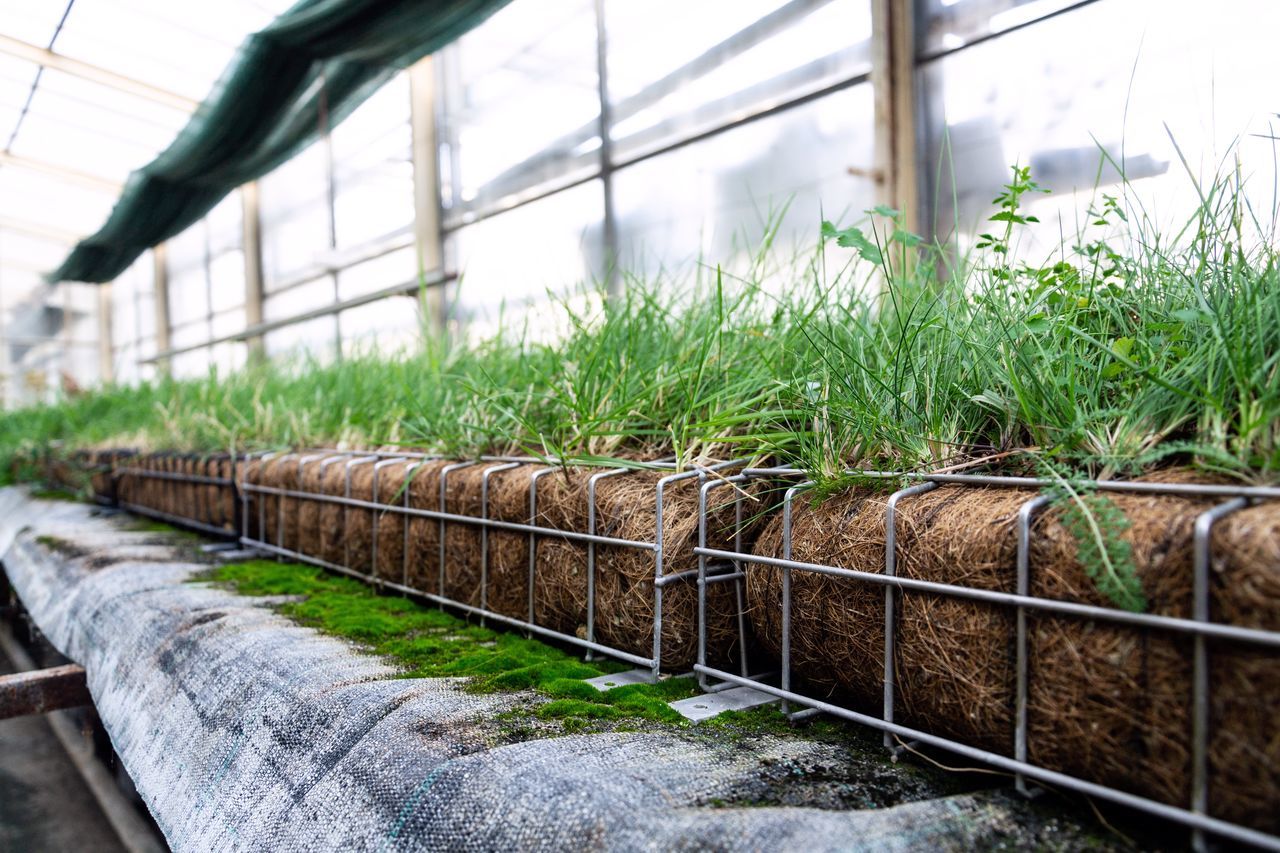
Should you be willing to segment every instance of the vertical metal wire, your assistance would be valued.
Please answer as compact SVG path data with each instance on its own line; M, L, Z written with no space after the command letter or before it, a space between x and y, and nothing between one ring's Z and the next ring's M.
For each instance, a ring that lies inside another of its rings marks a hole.
M745 597L746 565L736 561L732 568L744 576L733 581L734 587L739 639L740 674L745 677L749 674L749 662L748 658ZM744 493L735 485L735 510L734 549L737 553L743 553L745 549L743 534L743 503ZM734 477L734 483L745 482L746 477Z
M662 583L664 571L664 524L665 490L668 483L680 478L680 475L670 475L659 479L656 486L655 503L655 530L654 539L655 545L654 594L654 602L652 653L653 662L652 673L655 679L660 675L661 663L664 589ZM699 483L705 482L705 474L700 470L698 474Z
M736 486L748 479L743 474L702 483L699 490L698 505L698 549L707 548L709 518L709 495L712 490L724 486L735 487L735 507L736 525L734 539L736 552L742 553L741 516L741 493ZM697 662L699 667L707 667L707 589L711 585L707 574L708 558L700 552L697 556ZM741 674L745 677L747 673L745 608L742 593L742 578L733 580L736 596L736 609ZM704 690L712 689L706 673L696 670L699 687ZM734 571L741 573L742 567L735 561Z
M355 455L352 453L338 453L340 454L330 456L321 461L319 465L321 490L323 493L323 486L327 470L330 465L352 459ZM317 551L321 550L319 541L317 543ZM345 528L345 506L344 509L344 530ZM318 532L323 536L323 529Z
M536 572L537 534L531 531L528 535L528 576L527 599L527 621L531 624L536 624L535 617L535 594ZM543 476L554 473L557 469L549 467L534 472L530 479L529 494L529 524L536 527L538 522L537 497L537 489L538 483Z
M1206 635L1197 632L1193 640L1192 712L1192 756L1191 811L1200 814L1207 814L1209 786L1207 757L1210 725L1209 688L1210 676ZM1249 505L1246 498L1235 498L1211 508L1197 517L1194 528L1193 596L1192 619L1202 622L1211 622L1210 591L1212 527L1222 518ZM1207 843L1203 830L1195 828L1192 833L1192 845L1198 851L1207 850Z
M343 566L349 569L351 565L350 552L350 513L351 507L347 504L343 504ZM368 463L376 463L378 457L372 455L349 460L344 467L344 498L351 499L351 472L355 466Z
M410 517L407 513L402 516L403 520L402 531L402 586L409 587L410 547L411 542L410 531ZM403 497L403 507L408 510L411 506L411 498L412 480L418 473L426 459L407 461L405 471Z
M483 611L488 609L487 593L489 570L489 528L488 524L483 524L480 529L481 537L481 551L480 606ZM516 462L511 462L485 468L482 474L481 505L481 518L486 521L489 519L489 483L492 474L520 467L522 463ZM480 625L485 625L484 618L482 614Z
M265 502L263 494L258 492L258 506L259 522L258 535L259 541L266 543L265 512ZM263 470L268 462L280 455L277 453L267 453L262 456L259 461L258 472L258 484L261 485Z
M706 578L707 557L703 554L699 554L697 560L697 641L696 662L701 667L707 666L707 629L706 606L707 587ZM707 527L708 523L707 502L709 490L715 487L716 483L703 483L699 489L698 506L698 548L707 547ZM698 684L701 689L706 690L710 687L706 673L699 671L697 675Z
M386 513L374 509L369 510L371 519L371 550L370 579L376 583L381 580L378 575L378 550L379 538L378 529L381 516ZM376 504L381 503L379 496L379 475L382 468L392 465L403 463L407 461L402 457L382 458L374 464L370 500Z
M282 495L277 495L277 529L276 546L280 548L284 548L285 511L286 498ZM286 462L299 455L295 453L288 453L280 458L280 462Z
M297 472L298 487L298 491L304 491L303 486L303 481L306 465L311 462L326 459L326 453L318 453L304 456L299 460ZM302 553L301 531L299 527L299 532L298 541L294 543L296 552ZM298 498L297 501L298 512L300 512L302 498Z
M784 691L791 691L791 624L792 620L791 581L791 566L782 566L781 599L782 619L780 644L781 686ZM783 507L783 559L792 560L793 505L795 496L801 491L813 485L812 481L805 481L788 489L784 494ZM784 715L789 714L789 702L784 698L781 703L781 710Z
M439 522L438 561L438 595L445 598L446 572L446 522L442 517ZM447 482L448 476L451 472L475 465L475 461L465 461L445 466L441 471L439 483L438 506L440 512L446 512L447 500Z
M1020 604L1016 609L1016 683L1015 716L1015 759L1026 762L1028 751L1027 735L1028 660L1026 608ZM1019 596L1028 596L1030 591L1029 574L1030 528L1034 514L1053 500L1050 496L1041 495L1026 501L1019 509L1017 517L1016 591ZM1016 773L1015 778L1015 789L1025 796L1031 794L1023 773Z
M595 643L595 589L596 567L596 543L588 540L587 549L587 615L586 638L588 642ZM592 475L588 480L588 532L592 535L596 535L596 490L599 480L609 477L628 474L632 470L628 468L606 470ZM593 659L593 654L589 649L585 656L587 660ZM661 562L659 545L659 555L656 559ZM658 666L658 661L654 660L654 666Z
M884 629L884 681L882 718L887 722L894 722L895 686L894 660L896 635L895 614L896 590L892 584L886 584L884 592L885 606ZM886 503L885 516L886 527L885 536L885 564L884 572L887 577L896 577L896 506L902 498L927 492L937 488L937 483L923 483L901 489L891 495ZM887 748L893 749L893 736L886 730L883 741Z

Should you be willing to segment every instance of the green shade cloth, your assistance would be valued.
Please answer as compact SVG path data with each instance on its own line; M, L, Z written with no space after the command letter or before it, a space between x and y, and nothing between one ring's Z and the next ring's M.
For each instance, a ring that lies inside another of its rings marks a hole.
M79 243L48 280L101 283L113 280L147 249L178 234L200 219L232 190L276 168L353 112L361 103L400 70L463 35L510 0L301 0L266 28L248 37L217 85L170 146L146 166L131 175L102 229Z

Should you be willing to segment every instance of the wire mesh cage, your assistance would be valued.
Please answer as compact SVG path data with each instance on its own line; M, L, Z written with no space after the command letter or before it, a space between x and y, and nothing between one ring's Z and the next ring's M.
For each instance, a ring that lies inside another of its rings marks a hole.
M1087 795L1187 825L1201 847L1207 834L1270 848L1280 847L1275 818L1276 703L1280 701L1280 634L1274 619L1276 565L1251 574L1232 562L1232 541L1269 535L1258 514L1274 519L1280 488L1185 482L1088 481L1056 500L1042 490L1063 485L1050 480L965 474L915 475L890 495L870 488L825 510L802 498L815 485L793 468L760 468L702 484L700 506L699 567L725 561L748 580L750 622L780 669L762 676L718 666L701 645L695 670L707 691L746 685L776 696L793 720L823 712L880 730L889 749L932 746L1011 773L1024 794L1034 782ZM1052 559L1067 547L1078 564L1080 545L1063 546L1063 514L1085 492L1133 507L1135 549L1147 506L1175 503L1165 540L1156 549L1134 554L1135 562L1180 570L1159 581L1153 571L1142 578L1153 591L1145 609L1123 609L1090 590L1063 584ZM708 546L709 496L721 489L739 490L758 479L775 484L782 508L750 549ZM902 482L902 476L862 471L871 482ZM704 570L697 586L703 596L717 578ZM978 503L995 506L983 514L972 511ZM974 553L984 542L992 546L985 556ZM1249 608L1231 605L1250 596Z
M719 610L723 619L698 619L697 568L691 548L697 517L694 507L699 485L742 463L728 462L680 470L670 461L610 468L571 468L532 458L494 456L460 462L399 450L368 452L320 450L244 457L239 482L241 543L279 556L322 566L391 590L410 594L538 635L551 637L652 671L688 669L695 657L699 622L712 626L708 641L720 656L741 656L745 626L740 617L741 587Z

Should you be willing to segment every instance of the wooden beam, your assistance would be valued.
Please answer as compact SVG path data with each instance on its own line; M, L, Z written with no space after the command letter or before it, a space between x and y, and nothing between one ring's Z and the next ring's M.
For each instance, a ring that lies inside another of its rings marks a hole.
M5 35L0 35L0 53L79 77L187 113L194 112L198 105L197 101L152 85L99 67Z
M249 182L240 188L242 207L243 241L242 245L245 268L245 314L246 328L261 324L263 319L264 285L259 197L259 186L257 182ZM265 358L264 340L261 335L247 339L248 358L252 362L259 362Z
M36 159L12 154L6 151L0 151L0 166L7 166L48 175L58 179L77 184L106 193L116 194L123 188L121 183L103 178L89 173Z
M43 225L8 216L0 215L0 230L10 230L53 242L69 245L73 245L81 239L83 235L59 227Z
M51 668L0 676L0 720L87 705L93 703L87 687L85 670L80 665L71 664Z
M153 289L155 313L155 344L157 352L164 352L170 349L170 314L168 294L168 274L166 258L166 243L161 243L153 247ZM169 369L168 362L158 365L162 373L167 373Z
M436 79L432 56L428 56L411 66L409 70L413 178L415 210L414 231L419 276L426 279L443 270L443 236L441 228L438 146L436 122ZM427 313L426 328L436 335L446 335L448 307L446 288L437 286L426 291L421 309Z
M912 0L872 0L872 81L874 88L876 169L881 177L879 201L903 211L905 228L912 231L919 231L916 141L916 90Z

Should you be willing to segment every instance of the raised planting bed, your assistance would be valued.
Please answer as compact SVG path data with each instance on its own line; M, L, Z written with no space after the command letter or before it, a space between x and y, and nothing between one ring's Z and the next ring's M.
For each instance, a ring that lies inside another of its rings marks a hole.
M797 704L881 728L893 749L915 741L1009 770L1024 788L1036 782L1073 789L1236 840L1275 844L1280 827L1280 564L1280 489L1210 481L1192 471L1168 469L1129 481L1092 481L1047 494L1050 483L1023 477L928 475L866 477L862 484L817 502L800 472L787 469L620 467L552 466L524 458L442 459L398 449L297 451L206 462L167 453L118 458L115 490L127 504L212 526L226 523L227 500L240 504L231 521L245 544L319 565L642 666L699 673L705 686L749 684ZM742 650L753 649L752 671L780 671L780 679L751 679Z
M0 550L25 632L38 628L57 649L83 666L97 711L142 799L174 849L438 849L445 845L555 850L584 848L813 849L916 847L931 849L1123 849L1121 840L1090 816L1086 804L1022 800L988 774L946 774L923 761L891 761L863 731L832 721L793 730L774 708L755 708L692 727L666 703L697 694L693 679L675 678L599 691L592 682L626 667L607 661L584 662L571 650L481 626L403 597L378 595L366 584L306 565L258 560L224 562L196 549L196 539L73 502L32 500L27 489L0 489Z
M1280 490L1211 483L1187 471L1169 470L1128 482L1097 482L1082 496L1050 499L1031 478L926 477L897 491L869 484L816 503L795 476L785 477L786 503L747 553L701 548L702 555L733 559L746 569L750 619L757 639L781 664L782 684L763 687L797 703L837 713L882 729L890 746L917 740L956 751L1055 787L1067 786L1252 843L1276 844L1280 825L1280 519ZM712 664L699 671L737 683L745 680Z

